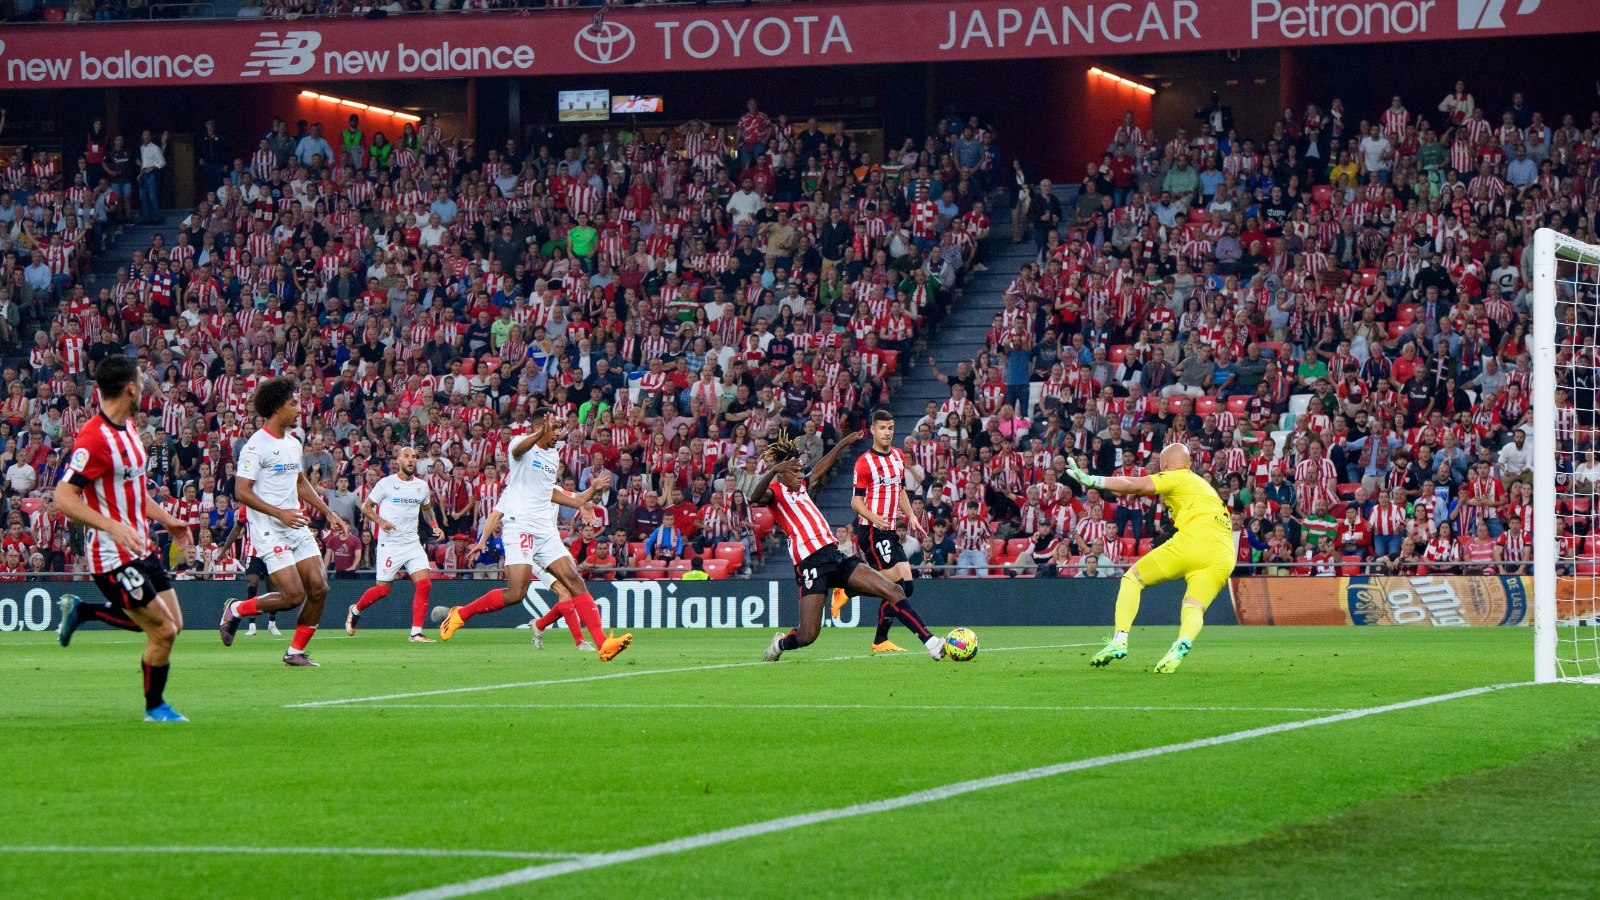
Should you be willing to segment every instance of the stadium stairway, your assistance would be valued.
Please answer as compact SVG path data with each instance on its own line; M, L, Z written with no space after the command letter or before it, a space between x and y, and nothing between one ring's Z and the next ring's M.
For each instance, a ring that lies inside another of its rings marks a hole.
M178 210L164 210L162 223L158 225L136 223L125 225L107 236L104 249L94 258L86 287L91 297L97 294L100 287L115 284L117 269L130 265L134 252L148 249L153 236L159 233L165 236L169 245L173 244L177 228L185 213Z
M992 216L991 237L984 243L982 261L989 269L971 273L963 285L957 289L950 313L937 329L919 336L891 387L891 409L895 413L899 444L924 414L927 401L942 402L949 398L949 388L935 377L927 362L930 355L937 358L941 372L952 373L957 362L974 358L983 347L994 316L1003 307L1002 296L1022 264L1036 258L1036 249L1030 237L1021 244L1012 244L1010 212L1003 202L989 204L997 210ZM836 526L852 524L850 467L865 445L847 450L816 500L830 523ZM781 542L775 551L769 546L765 561L754 567L753 578L791 579L792 567Z

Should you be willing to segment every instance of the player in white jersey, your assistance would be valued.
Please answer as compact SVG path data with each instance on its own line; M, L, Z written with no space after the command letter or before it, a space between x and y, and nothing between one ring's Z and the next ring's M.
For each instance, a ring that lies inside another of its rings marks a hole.
M506 559L507 588L493 590L465 606L451 608L440 626L440 637L447 641L472 616L501 609L523 599L537 569L546 570L570 595L570 609L586 625L603 661L608 661L631 645L631 633L619 638L605 636L598 609L560 536L557 506L566 506L593 515L593 503L565 493L559 487L561 460L557 441L563 426L548 408L538 408L529 415L530 433L511 444L505 486L496 509L503 522L502 537Z
M442 542L444 534L435 517L432 492L427 482L416 475L417 455L413 447L403 447L396 453L394 471L377 482L360 508L363 517L373 520L379 529L376 550L377 584L366 591L347 611L346 632L353 637L363 611L390 593L392 580L401 570L405 571L414 585L412 626L409 641L415 643L434 642L423 633L423 622L431 589L431 567L419 534L419 518L425 518L436 539Z
M297 422L301 408L294 379L280 376L261 382L252 401L256 412L264 424L243 446L235 479L237 500L245 507L250 539L276 590L272 593L226 604L219 628L224 646L231 646L241 618L268 612L299 609L295 634L282 660L289 666L316 666L303 650L315 632L329 589L320 548L300 507L303 501L322 514L340 537L349 535L350 524L331 511L302 471L302 444L287 431Z

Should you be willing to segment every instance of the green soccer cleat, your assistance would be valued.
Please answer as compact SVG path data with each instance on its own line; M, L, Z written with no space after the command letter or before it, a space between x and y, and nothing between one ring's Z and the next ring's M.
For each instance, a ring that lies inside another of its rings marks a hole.
M1127 655L1127 641L1113 639L1108 642L1104 648L1091 659L1091 665L1095 667L1103 667L1118 659L1124 659Z
M1166 674L1174 673L1192 648L1190 641L1183 639L1178 639L1153 669L1155 673Z

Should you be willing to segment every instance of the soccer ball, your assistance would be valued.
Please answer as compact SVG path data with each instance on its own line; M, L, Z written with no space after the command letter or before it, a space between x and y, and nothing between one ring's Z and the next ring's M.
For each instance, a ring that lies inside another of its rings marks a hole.
M441 623L448 615L449 611L448 606L433 606L430 612L430 618L433 624Z
M977 654L979 647L978 638L974 632L966 628L956 628L949 633L945 640L945 655L953 661L962 662L970 660Z

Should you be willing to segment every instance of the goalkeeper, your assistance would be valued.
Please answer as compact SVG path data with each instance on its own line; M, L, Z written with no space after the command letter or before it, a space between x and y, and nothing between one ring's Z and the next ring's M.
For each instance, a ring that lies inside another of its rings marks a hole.
M1067 458L1067 472L1080 483L1103 491L1160 495L1172 516L1178 533L1129 567L1121 581L1115 612L1115 633L1110 642L1090 661L1097 668L1127 656L1128 635L1139 608L1141 592L1147 586L1181 578L1188 584L1182 603L1179 638L1155 667L1156 673L1172 673L1177 669L1202 627L1204 612L1231 575L1236 557L1230 515L1212 486L1190 469L1191 456L1185 445L1173 443L1160 451L1160 472L1149 476L1127 477L1091 475L1080 468L1074 458Z

